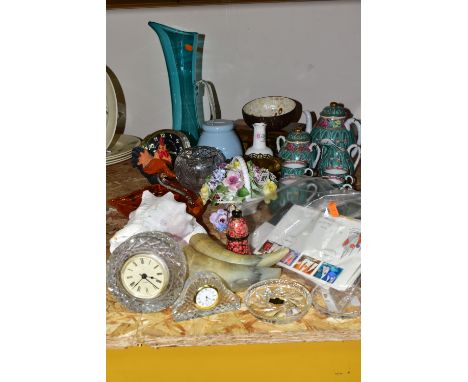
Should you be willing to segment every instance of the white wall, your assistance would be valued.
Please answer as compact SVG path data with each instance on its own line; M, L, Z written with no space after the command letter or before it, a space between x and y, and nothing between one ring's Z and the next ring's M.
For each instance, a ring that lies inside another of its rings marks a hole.
M142 137L154 131L172 126L171 106L168 79L163 53L157 36L146 22L155 21L187 31L195 31L206 35L203 60L203 78L212 81L215 85L220 103L223 119L242 119L241 108L248 100L267 95L285 95L299 100L305 109L311 109L318 112L332 100L344 102L356 116L360 116L360 1L342 1L196 6L154 8L107 11L107 64L119 78L126 98L127 110L127 122L125 133Z

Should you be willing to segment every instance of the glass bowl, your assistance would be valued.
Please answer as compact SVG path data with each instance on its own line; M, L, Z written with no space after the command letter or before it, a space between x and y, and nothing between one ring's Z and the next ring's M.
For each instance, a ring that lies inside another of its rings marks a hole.
M224 154L219 150L213 147L205 146L195 146L183 150L176 158L174 166L174 171L179 182L185 187L197 193L198 194L207 176L211 175L215 168L226 160Z

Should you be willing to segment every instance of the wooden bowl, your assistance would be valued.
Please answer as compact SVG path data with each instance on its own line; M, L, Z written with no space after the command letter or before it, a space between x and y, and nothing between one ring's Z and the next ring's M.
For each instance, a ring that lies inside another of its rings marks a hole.
M279 130L288 125L289 123L296 122L300 119L302 111L302 105L297 101L288 97L278 96L269 96L265 97L254 99L243 106L242 111L243 118L246 124L252 127L254 123L264 122L269 130Z

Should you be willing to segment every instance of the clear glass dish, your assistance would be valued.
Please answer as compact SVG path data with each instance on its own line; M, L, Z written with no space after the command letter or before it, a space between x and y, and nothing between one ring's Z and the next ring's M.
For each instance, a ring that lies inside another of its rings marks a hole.
M259 282L249 287L244 296L244 302L250 313L260 320L277 324L285 324L301 319L309 310L312 303L312 299L308 290L298 282L280 279L272 279Z
M358 317L361 313L361 294L360 296L361 289L357 282L356 285L348 289L344 292L332 289L325 289L318 286L311 292L312 302L313 307L322 314L330 317L342 319Z

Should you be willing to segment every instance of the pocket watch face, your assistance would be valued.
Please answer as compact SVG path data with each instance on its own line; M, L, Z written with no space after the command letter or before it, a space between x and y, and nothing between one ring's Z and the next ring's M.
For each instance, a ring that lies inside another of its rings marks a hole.
M152 299L159 295L165 288L169 279L169 273L165 264L157 257L151 254L142 253L134 255L127 260L123 265L120 272L121 282L125 289L131 296L142 299Z
M199 309L210 309L217 305L219 298L219 293L217 289L211 286L204 286L198 290L195 296L195 303Z

